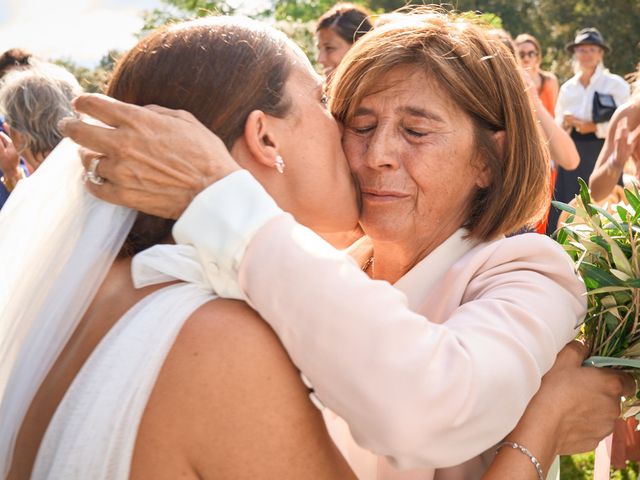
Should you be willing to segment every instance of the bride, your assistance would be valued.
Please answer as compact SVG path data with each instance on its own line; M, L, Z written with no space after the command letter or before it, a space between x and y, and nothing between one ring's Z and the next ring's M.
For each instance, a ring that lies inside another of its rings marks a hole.
M0 455L1 474L11 479L38 478L304 478L311 471L313 478L352 478L352 474L328 436L320 414L308 399L308 392L274 334L245 303L216 299L190 249L170 244L172 222L104 204L85 192L81 176L82 168L73 144L65 143L52 154L33 178L21 183L0 216L3 249L19 245L30 260L2 256L11 277L3 280L0 296ZM323 231L351 229L357 222L355 192L340 145L338 127L326 108L321 83L300 51L281 33L252 21L218 17L177 25L155 32L128 53L118 66L107 92L116 99L143 104L151 103L188 110L221 136L237 157L300 222ZM340 208L327 209L335 201Z

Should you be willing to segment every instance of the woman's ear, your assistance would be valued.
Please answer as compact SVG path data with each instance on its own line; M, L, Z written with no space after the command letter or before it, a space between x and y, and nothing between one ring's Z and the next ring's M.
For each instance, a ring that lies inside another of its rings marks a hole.
M491 172L486 162L482 161L478 167L476 183L479 188L486 188L490 186L492 182ZM505 151L505 147L506 135L505 131L501 130L493 133L492 138L496 145L498 155L502 157Z
M276 137L273 118L269 117L263 112L259 110L254 110L249 115L245 123L244 136L244 140L247 148L255 160L266 167L273 168L279 155L278 151L279 145Z

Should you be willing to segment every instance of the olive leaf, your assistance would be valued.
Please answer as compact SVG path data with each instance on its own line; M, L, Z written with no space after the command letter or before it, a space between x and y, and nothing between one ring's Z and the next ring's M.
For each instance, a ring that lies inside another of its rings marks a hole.
M623 190L628 205L620 204L607 208L593 203L586 183L579 178L580 190L572 205L554 202L555 207L571 214L554 237L572 259L587 288L588 310L580 331L593 357L587 362L594 366L607 366L628 371L640 379L640 194L636 188ZM640 406L640 393L625 402L624 407L625 412L630 412Z

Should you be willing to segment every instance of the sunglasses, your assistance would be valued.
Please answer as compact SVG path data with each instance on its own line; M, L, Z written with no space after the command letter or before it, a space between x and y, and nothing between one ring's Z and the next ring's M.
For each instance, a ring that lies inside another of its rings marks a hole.
M519 56L521 59L530 58L534 58L538 56L538 52L534 50L530 51L521 51L519 52Z

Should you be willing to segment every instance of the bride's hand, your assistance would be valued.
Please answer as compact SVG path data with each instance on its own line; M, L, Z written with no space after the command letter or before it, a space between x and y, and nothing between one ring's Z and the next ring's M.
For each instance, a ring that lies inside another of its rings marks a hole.
M63 133L82 146L81 155L86 169L94 158L100 157L95 173L105 180L102 186L87 182L88 189L96 196L104 200L129 207L149 214L169 218L178 218L194 197L209 185L240 168L234 160L221 140L188 112L156 106L142 107L121 102L100 94L85 94L77 98L74 104L77 111L99 120L109 127L95 125L76 119L63 119L60 126Z

